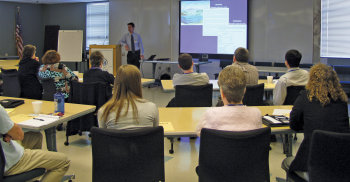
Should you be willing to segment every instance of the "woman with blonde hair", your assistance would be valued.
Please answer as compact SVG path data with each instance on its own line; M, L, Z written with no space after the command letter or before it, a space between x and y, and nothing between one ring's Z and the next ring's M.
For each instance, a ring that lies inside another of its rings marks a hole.
M132 65L122 65L117 71L116 77L114 83L114 92L112 98L104 105L98 110L98 115L99 128L125 129L133 129L143 127L154 127L159 125L159 115L157 106L153 103L146 100L142 98L141 78L141 74L139 70L136 66Z
M295 102L292 110L290 114L290 127L296 131L303 131L304 135L304 138L295 157L290 157L284 160L282 165L290 171L292 171L304 179L308 179L307 171L308 167L307 164L312 132L315 130L321 130L337 132L348 132L349 130L348 106L347 105L348 99L346 94L342 88L336 73L331 67L320 63L313 66L310 71L310 77L306 86L306 90L301 92Z

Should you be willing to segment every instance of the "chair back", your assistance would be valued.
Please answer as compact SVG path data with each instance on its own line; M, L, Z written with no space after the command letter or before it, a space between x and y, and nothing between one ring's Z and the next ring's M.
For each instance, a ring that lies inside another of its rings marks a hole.
M20 97L21 95L21 88L18 76L18 74L17 70L13 69L8 70L4 69L1 69L2 76L3 82L3 94L4 96L15 97Z
M54 95L57 91L54 81L51 77L50 79L41 79L41 83L43 88L43 93L42 100L51 101L55 100L54 99Z
M259 106L263 105L264 87L264 83L260 83L262 84L252 85L250 85L246 86L246 91L243 100L243 104L249 106Z
M350 177L350 158L349 154L350 152L350 133L339 133L331 132L327 131L315 130L312 135L309 157L308 158L308 169L310 182L329 182L333 181L342 182L349 181Z
M284 105L294 105L294 103L297 98L300 94L301 91L304 90L305 90L305 86L290 86L288 87L287 88L287 95L283 104Z
M256 62L255 60L255 66L272 66L272 62Z
M275 62L274 65L274 67L285 67L285 63Z
M179 85L175 86L175 103L176 107L210 107L213 105L212 104L213 84L208 84L206 85L195 86L189 85Z
M309 64L305 63L306 64L300 64L299 67L302 68L310 68L314 65L313 64Z
M199 157L199 165L197 168L197 172L199 177L199 181L228 181L239 182L243 181L252 182L264 182L270 181L269 172L269 149L271 129L268 127L254 130L237 132L208 129L204 128L201 131L201 135Z
M132 130L125 130L103 129L95 127L91 129L92 139L91 137L93 166L93 182L127 181L164 181L165 177L164 168L164 132L163 127L159 126L157 127L143 128Z

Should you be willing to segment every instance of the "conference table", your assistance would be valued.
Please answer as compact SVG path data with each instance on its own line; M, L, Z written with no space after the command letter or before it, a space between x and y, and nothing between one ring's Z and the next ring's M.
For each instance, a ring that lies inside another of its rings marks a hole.
M140 60L140 62L141 64L146 63L152 63L152 77L155 78L155 74L156 66L158 63L161 64L178 64L178 61L174 61L152 60ZM212 63L211 61L207 61L203 62L196 61L195 63L194 61L194 65L196 68L196 72L200 73L200 65L202 65Z
M170 92L175 91L175 89L173 85L173 80L161 80L162 85L164 93L165 92ZM267 91L271 91L275 88L275 84L277 81L278 80L274 80L273 83L267 83L267 80L258 80L258 84L264 83L264 90ZM213 84L213 91L219 91L218 80L209 80L209 83Z
M29 99L0 96L0 100L7 99L15 99L24 100L25 103L13 109L5 109L7 110L11 120L16 123L20 125L24 131L33 131L38 132L44 130L46 137L47 149L50 151L57 151L56 144L56 126L62 123L72 120L90 113L94 112L97 106L89 105L75 104L69 103L65 103L65 111L64 115L57 120L47 125L36 127L25 125L25 126L20 123L34 118L33 111L32 102L36 100ZM43 101L42 107L41 114L45 114L49 115L54 112L54 101Z
M155 79L141 78L141 81L142 85L146 85L151 84L155 82ZM79 82L83 82L83 73L78 73L78 75L77 75L79 79Z
M173 148L174 138L183 137L193 137L197 136L196 129L199 122L204 115L205 111L211 107L173 107L169 108L159 108L159 118L160 124L164 129L164 136L170 139L171 144L171 148L168 153L172 153L174 152ZM288 126L281 127L271 127L272 134L282 134L283 142L283 150L287 157L292 156L292 134L296 132ZM291 110L293 106L289 105L285 105L283 106L248 106L258 108L261 112L262 116L267 114L272 115L275 109ZM263 127L267 127L264 124Z
M256 67L258 70L258 72L263 73L286 73L288 69L285 67L280 67L264 66L256 66ZM309 68L300 68L308 71L311 69Z

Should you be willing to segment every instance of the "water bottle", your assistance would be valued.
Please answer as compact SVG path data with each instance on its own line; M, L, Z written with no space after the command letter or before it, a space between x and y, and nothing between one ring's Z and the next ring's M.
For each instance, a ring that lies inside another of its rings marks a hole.
M58 89L57 88L57 93L54 94L54 101L55 111L53 112L58 113L58 112L64 114L64 96L60 90Z

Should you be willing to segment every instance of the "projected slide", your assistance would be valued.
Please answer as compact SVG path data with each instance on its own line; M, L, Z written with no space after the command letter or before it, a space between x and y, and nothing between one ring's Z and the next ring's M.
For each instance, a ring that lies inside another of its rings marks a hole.
M349 12L350 6L350 1L346 0L322 0L321 3L321 48L320 52L322 57L337 58L350 58L350 10Z
M209 0L207 1L181 1L181 15L180 38L180 52L185 53L196 53L219 54L233 54L235 49L238 47L247 47L247 0Z

